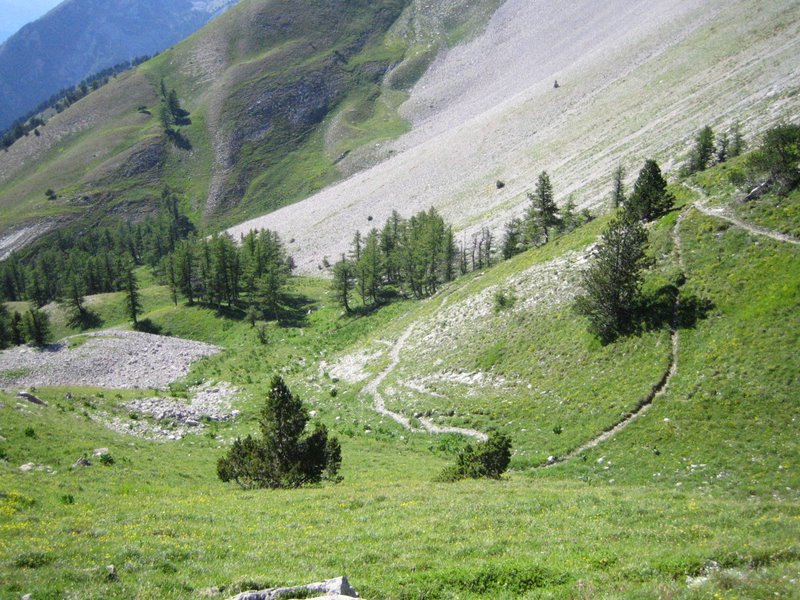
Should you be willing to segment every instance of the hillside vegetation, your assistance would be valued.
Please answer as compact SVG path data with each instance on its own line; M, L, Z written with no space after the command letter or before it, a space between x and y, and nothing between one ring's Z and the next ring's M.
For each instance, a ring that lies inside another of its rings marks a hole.
M379 2L296 3L273 0L246 0L182 43L71 106L0 155L0 230L21 235L2 247L16 247L54 227L79 227L105 219L137 219L151 211L165 182L180 192L198 223L217 227L278 208L311 194L340 177L336 164L360 147L380 139L397 137L408 128L395 109L407 96L405 90L416 80L449 33L462 40L488 17L488 7L460 11L464 1L452 2L436 13L436 25L419 32L412 27L420 8L409 0L386 0ZM179 137L167 135L159 121L161 83L174 92L189 115L178 129ZM419 58L423 45L427 58Z
M796 213L798 197L768 194L744 205L735 204L729 176L742 162L731 160L673 186L677 207L651 225L649 252L656 264L646 275L645 291L655 292L679 281L682 313L672 346L668 321L602 346L570 309L587 250L609 219L604 216L539 248L456 280L430 299L398 301L371 312L344 316L322 279L294 278L292 294L306 316L290 325L270 322L265 341L240 313L171 305L166 289L150 287L144 315L163 332L223 345L227 351L197 363L187 378L168 393L180 400L199 382L230 382L242 390L235 404L243 413L233 422L208 421L179 441L152 441L107 430L103 425L112 415L136 429L151 417L134 413L129 402L142 392L80 388L37 389L46 408L3 394L0 475L0 564L3 595L59 596L79 590L88 597L228 597L240 589L304 583L346 573L364 598L587 597L794 597L800 571L797 406L799 246L753 233L707 212L719 206L742 214ZM215 463L234 437L253 433L272 375L279 372L342 444L342 483L292 491L242 491L215 479ZM461 435L427 433L431 425L500 431L513 439L512 472L500 481L433 482L466 441ZM677 365L664 390L637 419L629 416L673 361ZM109 326L124 321L112 312L119 299L104 296L94 302ZM410 429L373 409L378 391L389 409L407 418ZM617 423L628 423L592 448L586 444ZM91 457L95 448L105 448L114 464ZM93 465L70 468L85 453Z

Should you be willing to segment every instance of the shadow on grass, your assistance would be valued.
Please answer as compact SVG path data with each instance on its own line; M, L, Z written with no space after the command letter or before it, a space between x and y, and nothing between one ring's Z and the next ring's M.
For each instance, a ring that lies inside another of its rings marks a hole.
M157 335L162 335L162 327L154 323L151 319L147 318L139 321L134 327L135 330L139 332L152 334Z
M297 293L288 293L283 296L281 306L278 312L277 319L279 326L284 327L295 327L297 328L306 326L308 321L308 316L316 304L315 300L303 294Z
M638 309L640 323L644 331L651 331L673 326L673 322L677 316L677 326L680 329L691 329L695 327L698 321L705 319L714 308L714 304L710 300L699 297L693 294L682 293L676 285L670 284L661 287L651 294L644 297ZM679 301L677 315L675 313L676 301Z
M98 328L102 326L104 322L98 313L90 309L84 309L84 310L74 314L67 320L67 325L72 328L76 328L84 331L89 329Z

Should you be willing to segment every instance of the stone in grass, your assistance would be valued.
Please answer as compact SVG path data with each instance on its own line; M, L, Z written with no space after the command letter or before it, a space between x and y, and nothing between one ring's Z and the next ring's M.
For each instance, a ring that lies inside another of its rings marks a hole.
M298 594L306 598L313 597L307 594L319 594L319 597L328 600L347 600L359 597L357 593L349 584L346 576L300 586L284 588L275 588L259 591L250 591L241 593L230 600L269 600L288 599L293 598L292 594Z
M95 448L93 452L94 457L99 457L105 454L109 454L110 453L108 448Z
M91 466L91 461L90 463L89 459L84 456L82 456L73 464L72 468L74 469Z

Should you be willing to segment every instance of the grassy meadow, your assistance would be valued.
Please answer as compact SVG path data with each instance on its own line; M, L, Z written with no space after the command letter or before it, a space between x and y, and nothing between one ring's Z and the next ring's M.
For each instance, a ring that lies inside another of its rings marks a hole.
M543 273L552 260L583 251L605 226L603 217L541 248L460 279L426 302L398 301L375 311L347 318L333 302L324 279L294 279L284 323L268 323L266 344L236 310L220 314L206 307L172 307L167 290L144 278L145 315L162 333L220 344L226 351L197 363L187 378L166 392L181 398L193 384L227 380L242 390L234 423L214 423L176 442L152 441L108 431L99 420L101 412L130 418L122 402L153 394L153 390L37 389L49 406L42 408L3 392L0 401L0 597L67 598L226 598L243 589L306 583L345 574L364 598L800 598L800 479L798 475L800 248L750 234L690 208L694 193L676 185L680 206L651 227L651 252L655 261L644 288L654 294L671 284L679 285L682 308L676 374L648 412L608 441L564 463L542 468L549 455L564 455L621 419L661 376L669 361L669 323L655 322L642 332L604 347L590 337L566 300L525 305L523 273ZM343 482L298 490L244 491L216 479L215 464L233 438L256 430L257 414L271 376L279 372L343 444ZM442 424L499 430L512 436L515 452L510 473L500 481L435 482L436 477L466 441L459 436L410 432L375 412L361 387L389 365L388 346L412 325L417 329L381 389L389 407L410 416L428 411ZM110 295L91 299L105 326L125 325L121 297ZM331 368L366 350L362 381L336 379ZM696 179L713 198L724 198L722 167L715 167ZM763 197L740 218L778 204L786 211L797 211L798 195L785 198ZM516 302L509 310L494 309L495 290L515 290ZM439 378L442 373L483 374L472 386ZM681 270L671 235L681 211ZM485 318L457 320L462 307L488 311ZM55 308L51 314L58 334L72 333ZM96 448L108 448L113 465L90 458ZM428 394L404 386L415 377L425 380ZM80 456L89 455L92 467L71 468ZM27 462L36 465L29 473L18 468Z

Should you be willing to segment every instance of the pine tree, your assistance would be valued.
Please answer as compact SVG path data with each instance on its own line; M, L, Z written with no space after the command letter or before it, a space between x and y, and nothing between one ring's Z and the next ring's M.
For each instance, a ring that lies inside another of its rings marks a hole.
M331 288L335 298L343 307L348 314L352 311L349 303L350 293L354 287L355 274L352 262L347 259L343 253L341 259L334 265L333 272L333 278Z
M583 294L577 298L575 305L577 312L589 318L589 331L596 336L605 344L633 329L639 298L643 271L650 263L645 253L648 238L647 233L640 221L627 212L618 215L610 222L593 254L590 266L582 275Z
M48 343L51 334L50 329L50 322L47 313L38 308L32 307L26 312L22 318L22 330L26 341L37 346L42 347Z
M311 434L303 436L309 416L300 399L291 392L281 377L277 376L272 379L270 390L260 416L259 422L262 436L259 441L248 435L244 440L237 439L226 456L219 459L217 466L218 476L224 481L236 481L242 488L293 488L327 479L338 480L337 475L341 462L341 449L337 439L329 436L325 425L318 425Z
M138 315L142 312L142 307L138 281L135 272L135 266L132 260L129 259L125 261L123 268L123 282L125 294L125 307L128 315L133 323L135 329L138 327Z
M543 170L540 174L533 194L528 196L531 201L530 219L534 221L543 234L545 243L549 242L551 228L559 226L560 220L557 215L558 209L554 199L553 187L547 172Z
M689 173L696 173L704 170L708 167L711 160L714 155L715 147L715 142L713 130L710 126L705 126L698 134L695 140L695 145L690 155L688 170Z
M731 131L731 141L728 150L728 158L734 158L741 155L746 149L747 145L742 132L740 123L737 120L733 125Z
M639 173L632 192L624 205L626 210L635 218L645 221L650 221L670 210L674 204L675 198L667 189L667 184L662 175L658 164L653 160L647 160Z
M82 282L77 275L72 275L67 284L66 295L63 304L68 316L67 324L71 327L82 327L87 323L88 312L86 308Z
M626 200L626 195L624 179L625 177L625 172L622 165L618 165L614 172L612 189L611 204L613 209L617 209L624 205Z

